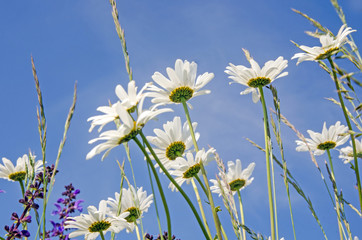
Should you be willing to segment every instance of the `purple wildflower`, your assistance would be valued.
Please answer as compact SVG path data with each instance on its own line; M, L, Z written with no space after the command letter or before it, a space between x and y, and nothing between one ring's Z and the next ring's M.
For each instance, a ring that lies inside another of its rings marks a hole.
M20 217L17 213L13 212L10 219L15 222L9 227L7 224L4 228L7 233L6 236L7 236L6 240L11 240L15 238L21 239L25 237L29 237L30 233L26 230L20 230L19 227L28 224L26 223L31 223L31 217L29 213L31 209L38 210L39 206L35 201L38 199L43 199L44 195L44 189L42 186L43 180L44 182L43 176L43 172L37 174L33 183L29 185L29 187L24 194L24 198L20 199L19 202L24 205L24 209ZM54 171L54 165L46 167L46 176L48 183Z
M80 189L75 189L72 184L68 184L70 185L65 186L66 191L62 193L63 198L59 198L55 204L56 210L52 211L52 215L58 215L61 222L57 223L53 221L51 221L53 228L52 230L47 232L53 237L58 236L60 240L68 240L69 236L65 232L64 226L65 222L70 215L70 214L75 212L76 211L82 212L83 209L81 205L84 201L82 200L76 200L76 196L80 193Z
M165 231L161 237L160 234L157 236L158 237L154 239L153 235L151 235L147 233L144 238L146 240L167 240L168 238L168 232ZM181 240L179 239L175 239L177 238L173 235L171 239L174 240Z

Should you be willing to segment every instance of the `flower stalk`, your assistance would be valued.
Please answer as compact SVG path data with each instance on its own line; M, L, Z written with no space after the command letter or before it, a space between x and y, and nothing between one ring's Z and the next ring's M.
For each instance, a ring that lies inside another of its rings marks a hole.
M177 189L181 194L187 202L191 209L204 235L207 240L212 240L209 237L200 217L196 209L191 201L187 195L179 185L173 178L169 173L162 163L158 158L152 147L145 136L142 131L140 131L140 135L143 141L146 145L149 150L157 163L162 170L170 181L174 184ZM143 152L146 157L146 159L149 159L147 152ZM141 145L143 149L144 149L142 145Z
M275 199L273 197L272 192L271 177L270 150L270 134L268 121L268 117L265 100L263 91L262 86L259 86L258 88L260 92L260 97L263 109L264 121L264 125L265 147L266 164L267 172L267 180L268 192L269 204L270 216L271 232L271 236L272 240L275 240L277 235L276 230L276 222L275 224L276 218L274 204Z
M240 190L237 190L237 191L240 207L241 222L242 226L246 225L245 224L244 214L242 200L240 192ZM243 226L242 233L243 239L244 240L246 240L246 232L244 228Z
M156 181L164 207L167 220L168 232L170 233L169 238L168 240L171 240L171 220L169 211L167 203L163 190L161 183L158 177L157 172L151 161L151 160L148 155L146 150L142 144L138 139L137 137L133 138L133 139L139 147L145 156L147 160L148 165L150 166Z
M341 218L340 209L340 205L338 197L336 193L336 191L334 195L335 197L335 206L337 214L338 225L339 235L341 240L343 240L342 227ZM331 156L330 151L328 148L327 151L326 149L328 155L329 163L331 170L331 176L334 182L335 180L336 182L335 177L334 170ZM335 188L337 189L337 187L335 184Z
M203 177L205 185L205 187L207 191L207 196L210 203L211 208L216 230L217 232L218 239L222 240L221 225L218 219L217 213L215 208L211 191L209 185L205 169L202 163L203 162L200 162L201 170ZM188 124L189 124L190 131L193 141L196 152L199 151L199 150L195 136L191 120L187 105L185 99L182 99L181 101L184 109Z
M354 161L354 168L356 177L357 185L359 196L360 208L362 212L362 194L361 183L360 179L358 163L357 158L357 153L356 148L355 137L353 133L352 128L344 102L341 92L340 84L336 74L336 70L332 59L329 55L328 60L332 69L333 80L334 80L338 96L343 112L348 128L350 132L350 136L352 144L353 153Z

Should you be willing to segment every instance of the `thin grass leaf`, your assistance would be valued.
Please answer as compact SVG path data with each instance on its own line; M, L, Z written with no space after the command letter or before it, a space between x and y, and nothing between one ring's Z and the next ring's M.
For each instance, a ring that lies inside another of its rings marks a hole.
M224 205L226 208L229 214L235 235L240 240L242 235L239 226L240 221L239 220L233 195L229 185L226 179L226 171L225 166L223 162L217 153L214 153L215 159L217 163L220 175L216 175L216 179L219 185L219 186L223 200ZM227 191L225 193L223 186L221 182L223 182L226 187L227 187Z
M125 39L125 35L124 31L121 26L119 20L118 9L117 11L116 1L114 0L109 0L110 3L112 7L112 14L113 18L117 33L121 42L126 68L129 78L130 81L133 80L133 75L132 70L130 66L129 54L128 53Z
M335 211L337 215L338 223L339 227L342 231L344 238L347 239L345 231L342 224L341 225L342 219L342 215L343 209L341 208L339 203L342 202L341 199L341 195L338 194L337 186L334 175L331 172L327 163L326 161L325 164L329 178L332 184L332 186L336 199Z
M53 173L51 177L49 188L49 193L47 199L48 202L49 198L49 197L54 185L55 180L55 176L58 166L63 149L67 138L67 135L70 125L74 112L76 104L77 98L77 84L75 83L74 87L74 91L72 104L68 112L67 118L66 119L63 133L63 137L59 145L58 150L57 156L55 161L55 165Z
M295 9L291 9L295 12L299 14L311 22L312 25L316 27L320 30L325 33L331 33L328 29L322 26L319 22L305 14Z
M325 239L328 239L317 215L313 207L311 200L306 196L304 192L299 185L288 169L286 169L287 179L287 180L294 188L301 197L306 201L311 212L313 216L317 222L320 227ZM249 142L260 150L264 152L265 152L265 149L264 149L250 139L246 138ZM283 164L273 155L273 158L276 163L282 168L284 168ZM329 193L330 197L332 196ZM322 174L323 180L324 178ZM284 176L283 176L284 178L286 177ZM319 167L318 168L320 171Z

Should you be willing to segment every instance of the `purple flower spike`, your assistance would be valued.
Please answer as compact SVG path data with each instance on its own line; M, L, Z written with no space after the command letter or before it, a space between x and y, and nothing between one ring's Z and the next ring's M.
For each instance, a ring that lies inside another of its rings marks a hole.
M22 223L27 222L27 223L31 223L31 216L25 216L27 217L23 217L21 220Z
M47 231L47 234L52 237L59 237L59 240L69 240L69 236L65 231L68 229L64 229L64 224L68 217L70 217L71 213L73 213L76 211L82 212L83 208L80 204L84 202L83 200L75 200L77 195L80 193L80 189L75 189L72 184L70 184L64 187L66 191L61 194L65 197L63 198L59 198L55 204L53 205L57 208L52 213L52 215L58 215L61 222L59 223L53 222L55 221L50 221L53 227L52 231Z
M22 230L21 233L23 237L30 237L30 233L26 230Z

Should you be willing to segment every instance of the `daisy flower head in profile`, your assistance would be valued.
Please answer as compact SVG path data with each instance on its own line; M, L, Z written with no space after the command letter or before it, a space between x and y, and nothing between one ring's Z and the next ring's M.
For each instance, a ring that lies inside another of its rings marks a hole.
M124 218L127 222L127 232L133 232L135 225L135 223L139 223L142 217L144 212L147 212L153 201L153 193L147 196L147 192L141 187L136 191L134 187L130 185L129 189L122 188L121 203L121 211L120 209L121 214L128 213L128 216ZM108 213L113 216L117 217L118 205L120 199L120 195L117 191L115 194L115 198L108 198L107 202L108 206Z
M340 153L339 158L344 159L344 163L347 164L353 160L354 159L353 150L352 146L348 146L341 149L340 148ZM356 150L356 154L358 158L362 159L362 138L359 142L356 138L355 140ZM350 145L352 145L352 142L350 142Z
M242 84L248 88L240 93L242 95L252 93L252 99L254 103L258 102L260 98L259 87L263 87L271 83L276 79L288 75L288 72L282 72L288 65L288 61L281 56L275 60L271 60L265 63L261 69L257 62L252 58L247 50L243 49L245 55L251 66L251 68L246 67L242 65L235 65L231 63L227 66L225 71L229 76L229 78L233 80L237 83Z
M103 236L108 232L118 233L122 230L127 227L127 222L125 219L130 213L122 213L116 218L112 216L107 216L107 202L101 199L98 210L95 206L89 206L87 209L89 214L81 214L80 216L72 217L68 217L64 227L66 229L77 229L69 234L69 238L72 238L84 235L84 239L89 240L93 240L97 238L101 233Z
M226 174L222 172L219 173L220 178L220 182L214 179L209 180L215 185L210 188L212 192L217 193L221 196L222 192L226 192L228 191L228 187L229 186L231 191L232 191L233 195L238 191L242 190L243 189L247 186L251 184L254 179L255 178L250 178L255 167L255 163L253 162L249 164L247 168L243 169L242 168L241 162L238 158L235 162L235 163L232 161L228 161L227 166L228 164L228 170ZM227 187L226 182L229 185ZM224 178L226 181L223 181Z
M296 140L297 145L296 150L299 151L309 151L309 150L313 151L314 155L321 155L327 150L333 149L339 146L344 144L350 136L346 134L348 130L348 126L341 125L340 121L337 121L335 125L331 125L328 130L325 121L323 125L322 133L315 132L311 130L307 131L311 138L306 138L306 143L300 140Z
M28 155L24 154L23 156L18 158L15 167L14 165L10 160L4 157L2 158L3 164L4 165L0 164L0 177L9 181L22 181L26 179L27 177L36 175L38 173L43 169L42 165L43 165L41 160L34 162L35 156L31 156L32 160L32 162L29 161L29 159Z
M88 132L91 132L95 126L99 126L98 133L102 130L105 125L120 118L118 114L120 106L124 108L130 113L134 112L138 104L141 100L146 94L143 93L146 88L153 83L146 83L141 90L137 94L137 88L134 79L128 83L128 92L126 92L124 88L120 85L116 86L115 92L120 101L118 101L110 106L101 106L97 108L97 111L104 113L103 115L99 115L88 118L87 121L91 121L91 126Z
M167 104L187 102L192 98L198 96L210 93L210 90L200 90L214 78L214 74L206 72L203 74L196 77L197 73L197 64L194 62L182 61L181 59L177 59L175 63L175 68L173 69L168 67L166 70L168 78L158 72L155 72L152 77L155 83L157 83L160 87L152 85L148 88L149 92L149 96L152 97L152 102L155 103Z
M186 121L182 126L180 117L176 116L173 121L169 121L163 125L163 130L159 129L154 129L155 136L147 136L147 140L155 146L154 150L157 156L164 166L168 171L175 163L176 158L184 156L187 150L189 150L193 145L192 137L191 136L189 126ZM196 122L192 123L194 131L197 126ZM200 133L195 133L196 140L198 140Z
M176 160L177 164L173 165L174 170L170 170L170 174L175 176L175 180L180 187L185 181L188 185L192 178L201 175L201 164L206 165L211 161L215 159L214 154L217 151L213 148L210 148L207 152L203 148L197 152L195 156L190 152L186 153L186 158L178 157ZM171 182L168 187L173 191L176 190L175 185Z
M117 96L120 100L123 107L127 109L130 113L134 112L138 104L145 94L143 93L145 89L151 85L153 84L151 83L146 83L138 93L137 92L138 86L137 88L134 80L133 80L128 83L128 88L126 93L125 89L120 85L117 85L115 91L115 92Z
M91 128L90 126L89 131L90 132L95 128L93 127L99 126L98 131L99 132L102 130L105 125L109 123L114 121L119 118L118 112L121 111L118 109L122 107L120 102L119 101L114 104L110 106L101 106L97 108L97 111L104 113L105 114L101 115L93 116L87 119L88 123L90 120L91 124Z
M322 46L318 46L310 47L302 45L298 47L305 52L295 54L292 59L298 58L297 65L301 62L306 61L316 61L325 59L339 52L341 47L348 41L348 35L351 33L356 31L345 24L341 26L337 35L333 37L332 33L328 33L318 36L319 39Z
M89 141L89 144L99 141L106 141L101 143L96 146L87 154L86 159L92 158L96 155L102 153L100 152L107 151L102 155L102 160L106 157L113 148L118 146L123 143L130 141L138 135L146 123L160 114L166 112L170 112L174 110L167 108L157 109L157 105L152 106L150 109L146 110L143 109L143 105L145 97L143 97L137 107L137 117L136 121L131 115L125 108L121 106L118 108L116 110L122 124L115 130L111 130L101 133L99 137Z

